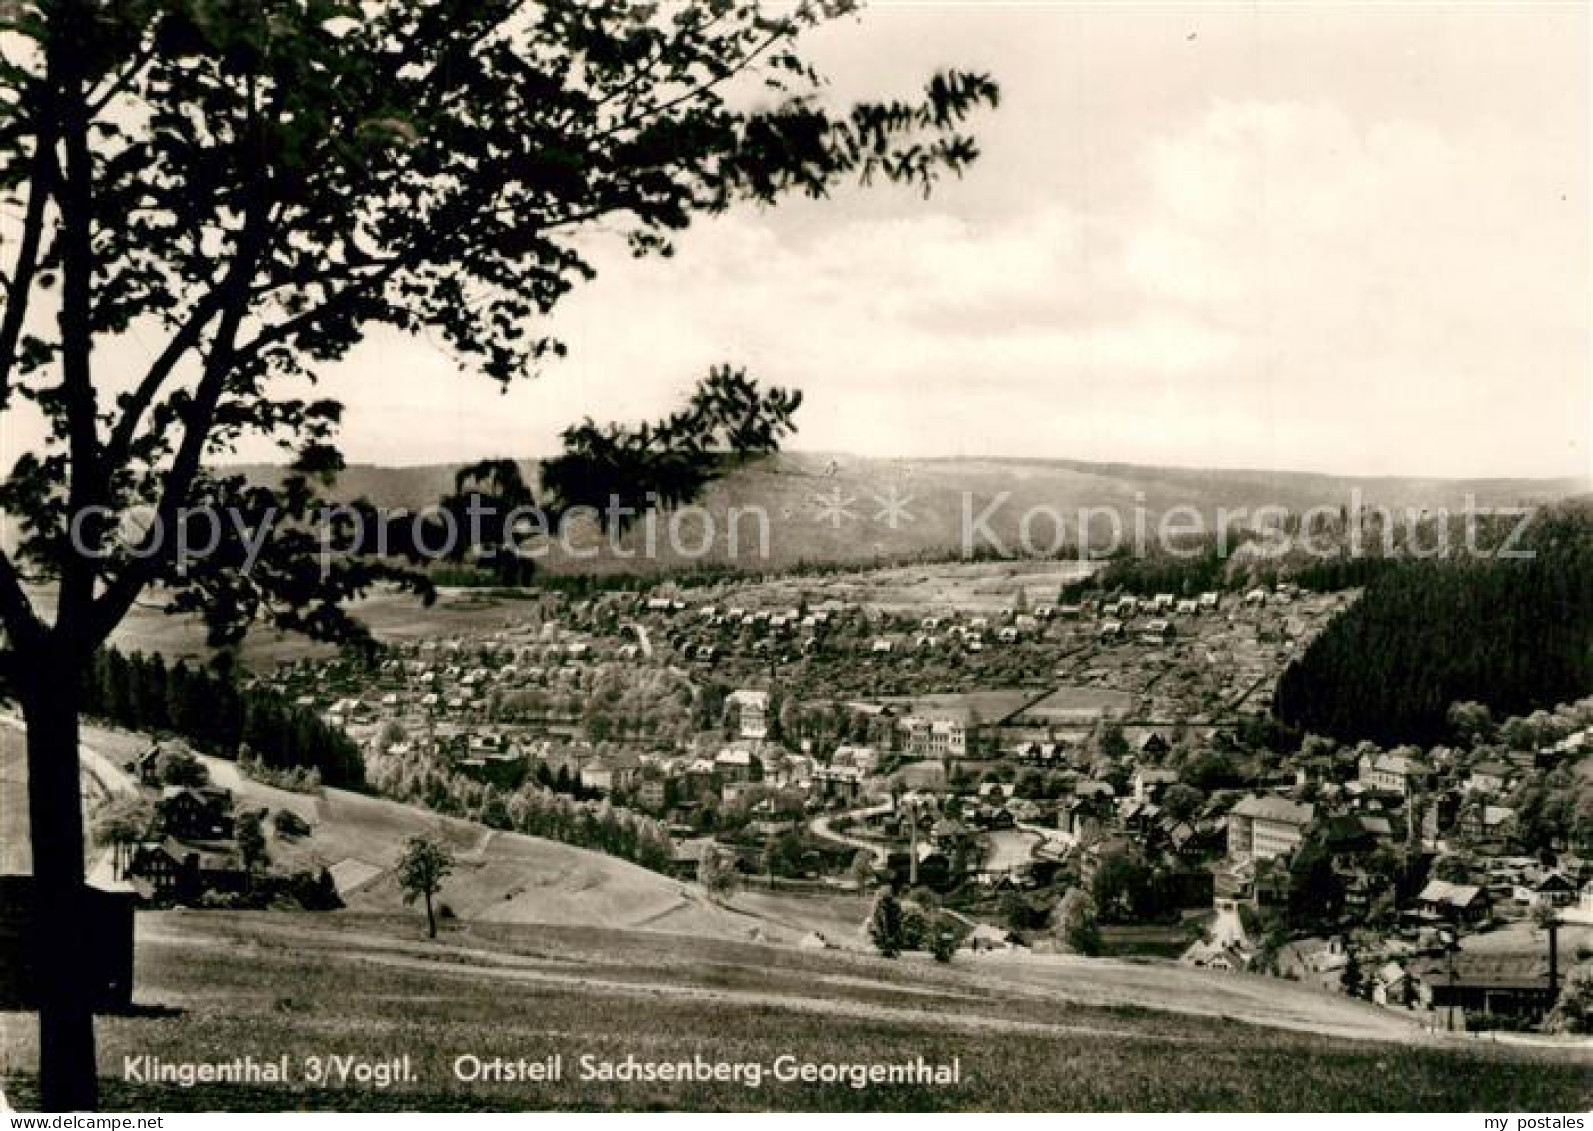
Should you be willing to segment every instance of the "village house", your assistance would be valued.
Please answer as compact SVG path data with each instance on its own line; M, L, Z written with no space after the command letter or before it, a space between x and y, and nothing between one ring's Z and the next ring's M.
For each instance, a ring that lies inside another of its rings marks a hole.
M865 775L874 772L878 764L878 752L871 746L843 745L836 748L831 759L831 765L854 767Z
M144 902L192 902L208 891L239 891L247 881L247 874L233 851L206 851L183 844L169 836L161 841L143 843L135 846L123 875Z
M806 788L811 781L817 762L808 754L788 754L775 760L774 765L773 784L785 788ZM770 767L765 765L765 779L770 778Z
M188 876L185 866L186 849L174 842L160 841L135 845L121 874L144 902L179 898L188 884Z
M147 787L157 787L160 783L160 761L163 751L158 743L151 746L126 767L135 774L141 784Z
M849 805L856 802L861 794L862 772L854 766L832 765L815 768L812 774L811 783L814 796L826 802L836 802Z
M165 835L182 840L205 841L231 839L234 830L233 801L230 791L215 787L186 787L173 786L165 788L157 808L157 820Z
M1180 958L1180 962L1186 965L1228 973L1241 973L1250 969L1254 961L1254 952L1245 944L1236 940L1206 942L1197 939Z
M1067 757L1067 749L1062 743L1051 741L1027 741L1016 745L1013 752L1020 763L1048 767L1064 762Z
M1371 979L1371 996L1374 1003L1386 1007L1401 1007L1410 1004L1414 996L1414 980L1403 964L1391 959L1379 967Z
M1139 642L1155 646L1159 646L1171 643L1176 638L1176 629L1170 620L1158 618L1147 621L1139 630L1137 635Z
M1529 952L1481 953L1460 951L1447 961L1436 960L1419 973L1418 993L1422 1002L1460 1025L1466 1016L1504 1016L1535 1022L1549 1010L1558 995L1558 984L1543 955Z
M1176 785L1180 777L1170 769L1154 769L1149 766L1139 766L1134 772L1133 782L1134 800L1142 804L1157 803L1168 790L1169 785Z
M738 783L750 782L757 777L761 767L750 746L743 743L735 743L722 748L713 760L714 771L719 774L723 781Z
M1552 764L1575 755L1580 755L1593 745L1593 727L1587 727L1572 733L1554 744L1545 751L1539 752L1549 756L1538 760L1540 764Z
M1534 907L1542 906L1558 908L1569 906L1577 900L1577 889L1575 883L1563 873L1557 870L1551 870L1526 889L1524 901L1518 895L1518 901Z
M1153 730L1143 735L1137 744L1137 749L1140 756L1146 758L1159 758L1165 756L1171 749L1169 741L1159 731Z
M1420 832L1424 845L1431 848L1437 846L1443 834L1454 826L1460 811L1460 797L1455 791L1445 791L1430 797L1421 809Z
M1076 841L1085 841L1095 838L1111 827L1113 815L1113 802L1110 794L1080 793L1058 811L1058 828Z
M1478 762L1472 767L1465 785L1466 791L1491 795L1498 794L1505 790L1514 775L1513 768L1505 763L1494 761Z
M999 804L1011 796L1012 787L1001 782L992 780L979 783L977 790L977 795L981 801Z
M1335 935L1332 939L1313 937L1287 942L1277 950L1276 959L1278 976L1310 985L1331 992L1341 992L1344 972L1349 963L1349 955L1342 938Z
M673 845L671 859L665 867L666 873L679 879L688 880L696 879L703 860L709 854L719 850L713 837L702 837L679 841Z
M1514 833L1516 813L1513 808L1478 803L1464 807L1457 818L1456 828L1463 835L1475 841L1497 842L1507 840Z
M1416 898L1417 911L1425 917L1460 924L1474 925L1486 921L1491 913L1491 901L1487 891L1479 886L1435 879L1428 882Z

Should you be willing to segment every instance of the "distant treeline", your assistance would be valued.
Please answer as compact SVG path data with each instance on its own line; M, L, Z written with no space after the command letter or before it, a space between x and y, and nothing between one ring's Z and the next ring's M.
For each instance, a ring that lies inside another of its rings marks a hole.
M1060 592L1061 601L1068 603L1092 594L1116 592L1144 596L1166 593L1181 597L1193 596L1203 592L1228 588L1228 557L1220 553L1214 537L1210 542L1188 548L1181 553L1160 552L1143 556L1125 556L1114 559L1100 570L1065 585Z
M1448 740L1446 714L1450 703L1471 700L1487 705L1497 715L1520 715L1583 697L1593 690L1593 518L1587 511L1564 511L1539 517L1520 544L1533 557L1509 559L1454 556L1445 559L1385 561L1370 571L1365 593L1348 611L1333 621L1283 674L1275 701L1279 718L1303 730L1344 739L1370 739L1386 745L1407 742L1428 744Z
M344 788L361 788L365 779L360 749L341 729L327 725L315 712L294 705L273 691L242 688L225 660L216 670L189 666L184 660L169 666L160 655L126 654L104 648L96 657L83 687L83 713L129 729L174 733L202 751L225 758L237 758L243 750L268 769L278 771L317 770L323 783Z

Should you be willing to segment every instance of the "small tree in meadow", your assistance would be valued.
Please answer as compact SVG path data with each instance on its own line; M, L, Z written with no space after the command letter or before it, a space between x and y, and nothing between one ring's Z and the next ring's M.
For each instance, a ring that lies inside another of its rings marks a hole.
M704 853L698 867L698 881L713 899L724 899L735 892L738 882L738 874L729 855L716 847L710 846Z
M869 922L869 935L876 949L888 959L900 956L905 940L905 927L902 905L893 892L888 889L880 893L875 903Z
M312 834L312 827L303 817L289 809L280 809L274 815L272 821L274 831L278 838L286 840L296 840Z
M406 906L423 899L427 915L429 937L436 938L436 917L432 899L441 889L442 881L453 869L454 859L448 848L440 842L426 836L416 836L408 840L398 867L398 877Z

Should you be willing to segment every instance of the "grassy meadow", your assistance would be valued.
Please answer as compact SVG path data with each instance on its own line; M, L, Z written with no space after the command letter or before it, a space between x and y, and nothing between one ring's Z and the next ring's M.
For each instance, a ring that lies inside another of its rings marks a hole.
M1593 1063L1571 1051L1348 1040L1134 1007L1080 1005L1040 986L994 982L963 962L951 967L630 931L481 924L454 927L430 943L412 916L174 913L140 916L139 1016L104 1018L99 1027L106 1106L129 1110L777 1109L782 1110L1584 1110L1593 1104ZM771 1062L782 1053L821 1062L960 1061L960 1084L853 1088L844 1084L602 1083L576 1077L582 1056ZM122 1080L123 1057L149 1055L171 1062L352 1055L377 1059L408 1053L416 1078L389 1088L139 1084ZM566 1077L558 1084L466 1084L454 1080L453 1058L466 1054L533 1059L562 1053ZM0 1016L0 1073L14 1102L29 1103L35 1052L30 1017Z

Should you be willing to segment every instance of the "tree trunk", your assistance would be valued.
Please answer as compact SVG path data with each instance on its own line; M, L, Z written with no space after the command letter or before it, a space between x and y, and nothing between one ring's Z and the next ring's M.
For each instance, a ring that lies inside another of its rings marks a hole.
M21 697L27 732L29 808L36 907L35 981L39 1010L40 1085L42 1110L51 1112L90 1111L98 1104L93 1017L94 946L87 929L77 693L78 673L68 664L53 664L41 658Z
M429 937L434 939L436 936L436 924L431 893L427 891L424 897L428 921L428 929Z

